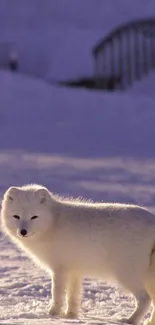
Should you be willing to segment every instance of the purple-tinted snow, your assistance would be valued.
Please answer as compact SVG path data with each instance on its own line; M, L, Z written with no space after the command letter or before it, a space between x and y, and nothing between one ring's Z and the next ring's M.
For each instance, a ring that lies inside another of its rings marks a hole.
M155 210L155 147L154 143L155 135L155 95L154 91L155 77L153 73L142 82L136 84L125 93L89 92L91 91L60 88L48 85L43 79L59 80L84 76L93 74L93 63L91 54L92 46L111 29L117 25L135 18L152 16L155 6L155 0L150 1L146 0L109 0L13 0L0 0L0 42L6 42L6 51L8 44L13 43L18 52L21 76L0 71L0 195L8 186L34 182L44 184L53 191L63 195L81 196L96 200L130 202L145 205ZM108 324L118 324L114 319L123 316L127 317L133 310L134 306L133 297L105 283L100 283L94 279L84 279L82 290L83 294L79 320L70 320L51 318L48 313L51 287L49 275L35 265L5 237L1 234L0 239L0 324L19 325L33 325L44 324L48 325L81 324L87 325ZM0 63L1 61L1 50L5 44L0 44ZM33 78L34 76L42 78L42 80Z
M41 81L35 80L18 75L0 72L0 86L1 90L0 103L0 150L8 149L15 150L25 150L29 152L34 152L56 154L78 157L103 157L112 156L135 157L155 157L155 146L154 142L155 136L155 108L154 110L155 96L138 96L134 93L115 93L111 94L81 90L73 90L62 88L53 87Z

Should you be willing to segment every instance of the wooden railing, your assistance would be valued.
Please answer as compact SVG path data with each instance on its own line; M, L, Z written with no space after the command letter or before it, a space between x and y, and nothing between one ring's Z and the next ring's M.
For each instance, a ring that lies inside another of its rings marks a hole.
M135 80L139 80L151 70L155 68L155 18L151 18L149 19L144 19L130 22L119 27L115 29L95 46L93 50L93 54L95 62L95 83L97 88L107 88L111 89L120 88L125 88L131 86Z

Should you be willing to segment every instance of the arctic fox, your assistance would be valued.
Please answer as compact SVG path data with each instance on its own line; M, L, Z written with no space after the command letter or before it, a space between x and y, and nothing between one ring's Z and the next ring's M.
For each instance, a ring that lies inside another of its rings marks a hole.
M62 315L62 310L66 291L66 302L67 306L65 312L66 317L77 317L80 299L80 283L82 278L86 276L100 278L106 281L113 281L133 294L137 302L136 309L129 319L123 319L120 321L134 324L138 324L149 308L151 300L155 306L155 215L145 209L135 205L130 205L110 203L95 203L64 200L55 196L44 187L40 185L26 185L22 187L10 187L4 195L1 214L2 222L5 231L17 244L27 251L30 256L39 264L49 271L52 277L52 302L50 310L52 315ZM149 324L155 325L155 311L153 311Z

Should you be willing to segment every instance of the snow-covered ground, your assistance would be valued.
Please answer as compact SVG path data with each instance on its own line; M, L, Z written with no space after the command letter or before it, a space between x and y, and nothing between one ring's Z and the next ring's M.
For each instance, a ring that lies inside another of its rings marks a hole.
M41 183L49 187L52 191L65 196L81 196L95 200L129 202L144 205L155 211L155 93L154 89L155 81L155 76L152 72L143 82L137 83L125 93L111 93L90 91L51 86L40 80L29 78L24 75L16 75L1 71L0 76L0 196L11 185L19 185L31 182ZM0 0L0 41L14 41L18 44L21 55L21 71L37 75L61 78L76 77L82 74L92 73L91 48L95 42L117 24L133 18L150 16L155 6L155 1L139 0L135 1L113 0L61 0L51 1L31 0L11 2L7 0ZM63 320L51 318L47 313L50 297L50 278L45 272L37 267L1 233L0 240L0 324L33 324L56 324L116 324L115 317L126 316L134 309L134 298L123 291L104 283L100 283L95 279L84 279L82 290L83 294L79 320ZM39 73L37 60L42 63ZM28 49L25 53L25 43Z

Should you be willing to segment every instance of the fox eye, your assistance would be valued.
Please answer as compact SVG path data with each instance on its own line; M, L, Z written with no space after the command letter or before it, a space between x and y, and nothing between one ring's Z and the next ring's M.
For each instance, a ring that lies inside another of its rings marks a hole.
M37 218L39 217L36 215L34 216L33 217L32 215L31 220L33 220Z
M13 215L14 218L19 220L21 218L17 215Z

